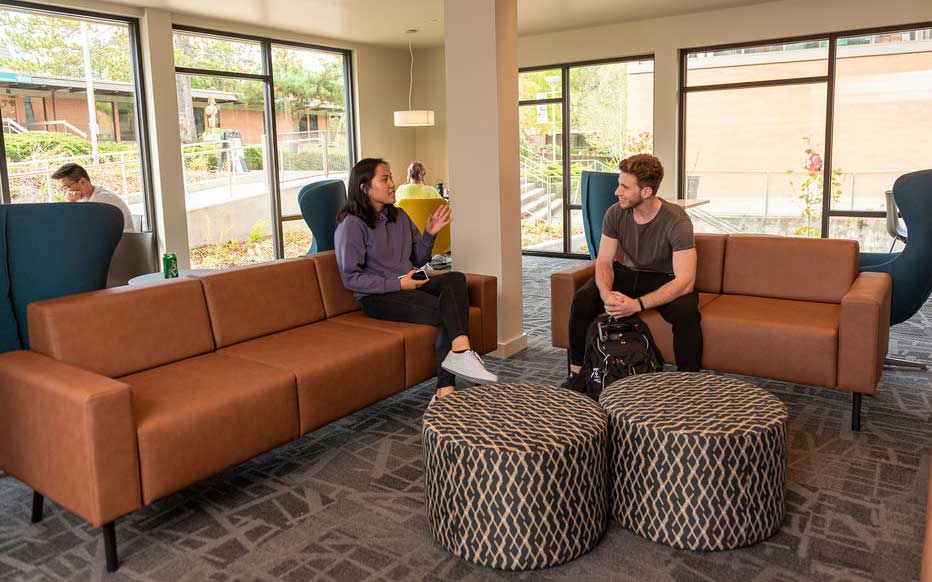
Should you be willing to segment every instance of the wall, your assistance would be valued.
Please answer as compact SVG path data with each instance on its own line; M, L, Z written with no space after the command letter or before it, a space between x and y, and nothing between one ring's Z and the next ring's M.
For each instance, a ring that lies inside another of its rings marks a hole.
M653 53L655 57L654 125L655 153L670 167L676 167L678 98L678 49L697 47L780 38L812 34L926 22L932 21L932 3L927 0L891 0L881 3L870 0L826 0L816 3L806 0L789 0L730 9L524 37L519 38L519 67L573 62ZM673 196L675 186L671 184L664 194Z
M435 126L416 129L416 158L425 164L428 172L427 179L433 185L439 178L452 188L456 186L448 183L449 172L447 150L446 89L444 49L440 47L415 51L415 79L413 103L415 108L432 109L435 113Z

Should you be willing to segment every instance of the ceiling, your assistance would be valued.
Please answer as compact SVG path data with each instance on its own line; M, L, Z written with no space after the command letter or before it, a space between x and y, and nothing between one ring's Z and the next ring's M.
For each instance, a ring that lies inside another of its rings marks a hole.
M141 7L159 8L174 12L241 22L316 36L350 41L402 47L410 40L416 46L440 46L443 41L443 0L122 0L117 3ZM775 0L518 0L519 34L526 35L704 11L746 5L758 4ZM405 34L407 29L419 29L416 35Z

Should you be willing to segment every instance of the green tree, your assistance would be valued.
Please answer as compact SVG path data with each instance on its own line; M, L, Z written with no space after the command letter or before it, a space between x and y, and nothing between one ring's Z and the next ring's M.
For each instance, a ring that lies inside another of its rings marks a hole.
M21 13L0 9L0 43L8 48L10 55L0 58L0 68L15 72L39 76L83 78L84 70L82 21L73 19ZM84 21L87 28L92 74L94 79L103 81L132 82L128 26Z
M571 69L570 84L572 123L574 130L583 135L586 144L593 154L608 157L608 165L615 165L622 159L632 154L652 151L652 137L648 132L632 133L628 117L629 82L628 62L575 68Z

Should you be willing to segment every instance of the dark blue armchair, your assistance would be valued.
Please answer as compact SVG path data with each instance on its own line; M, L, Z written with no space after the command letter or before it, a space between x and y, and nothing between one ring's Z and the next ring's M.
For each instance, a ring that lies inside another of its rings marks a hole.
M583 223L586 240L590 256L593 260L597 257L601 235L603 219L607 209L618 201L614 193L618 185L619 173L612 173L589 171L583 171L581 177L581 190Z
M860 271L889 273L892 279L891 325L901 323L912 317L926 302L932 293L932 169L905 174L896 180L893 187L893 197L905 223L908 236L905 248L899 253L860 253ZM888 364L926 368L920 364L888 359Z
M330 179L312 183L305 186L299 191L298 198L301 213L313 236L312 246L308 249L308 254L332 250L334 249L334 237L336 226L336 216L346 202L346 187L342 180L336 179Z
M40 300L105 288L112 255L122 235L123 217L119 209L112 205L88 202L84 203L61 203L0 205L0 353L29 347L26 313L28 304Z

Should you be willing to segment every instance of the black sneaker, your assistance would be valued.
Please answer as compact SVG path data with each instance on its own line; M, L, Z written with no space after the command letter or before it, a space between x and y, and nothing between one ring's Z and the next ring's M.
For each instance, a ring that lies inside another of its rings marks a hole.
M574 372L570 372L561 384L560 387L565 388L582 393L587 393L587 385L586 378L581 374Z

